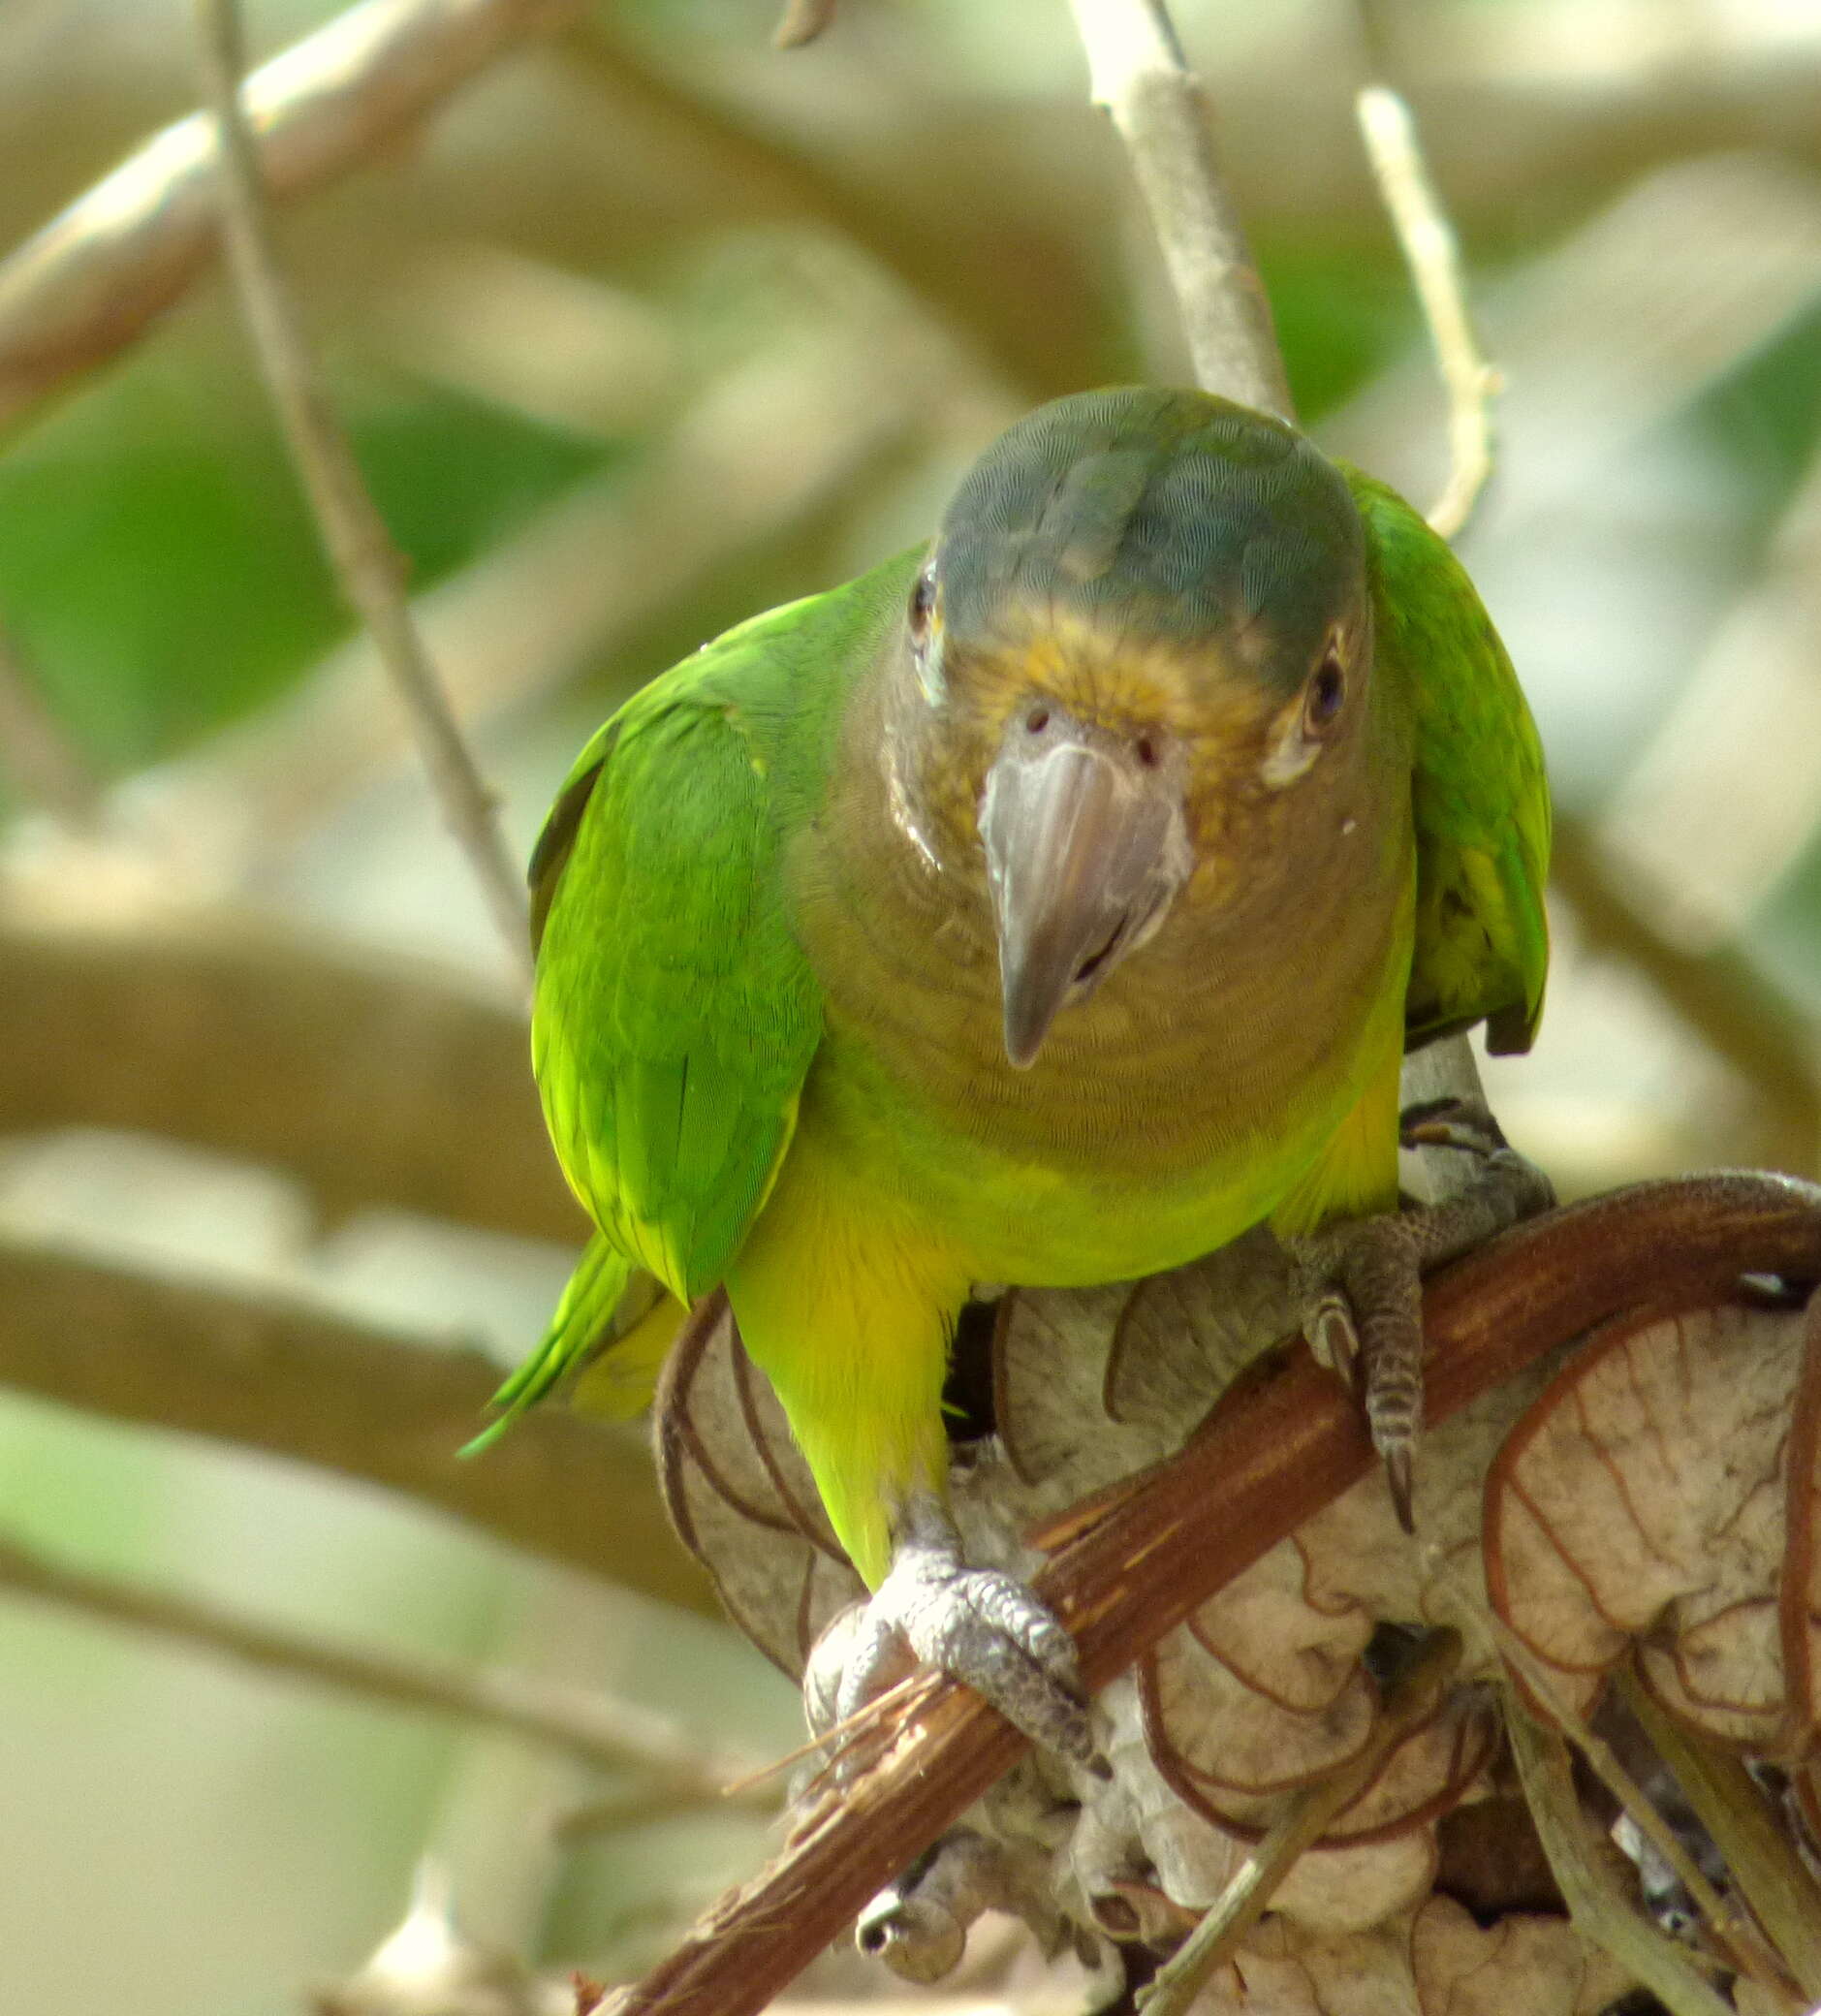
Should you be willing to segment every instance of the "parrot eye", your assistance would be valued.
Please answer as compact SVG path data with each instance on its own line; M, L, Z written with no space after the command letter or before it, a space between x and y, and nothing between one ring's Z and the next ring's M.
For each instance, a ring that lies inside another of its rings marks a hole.
M1304 702L1303 720L1305 733L1315 735L1325 731L1338 715L1344 700L1346 687L1345 675L1336 652L1332 646L1308 683Z
M909 605L909 622L913 640L920 644L926 640L928 633L935 601L935 583L933 562L920 572L913 588Z

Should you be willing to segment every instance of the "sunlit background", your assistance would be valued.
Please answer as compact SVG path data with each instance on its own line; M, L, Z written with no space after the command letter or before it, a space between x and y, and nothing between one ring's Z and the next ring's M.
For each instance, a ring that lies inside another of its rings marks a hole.
M598 1575L542 1560L327 1465L373 1474L280 1394L262 1435L146 1371L138 1292L172 1278L511 1362L533 1340L566 1274L578 1222L537 1150L509 963L429 797L390 692L340 610L222 284L206 275L136 344L47 391L10 389L0 472L0 2000L11 2010L277 2016L355 1972L405 1912L415 1868L431 1858L479 1945L612 1977L649 1962L710 1893L757 1863L762 1821L637 1804L590 1832L557 1831L603 1784L553 1748L267 1674L18 1590L34 1559L190 1595L318 1642L567 1679L660 1709L713 1748L769 1756L798 1741L794 1697L636 1521L626 1581L695 1596L697 1614L614 1587L615 1491L581 1508ZM1466 247L1484 336L1506 380L1494 487L1462 545L1537 709L1564 821L1551 1007L1537 1050L1491 1080L1506 1128L1570 1190L1739 1160L1814 1173L1821 1107L1821 6L1779 0L1384 0L1376 6L1179 0L1183 39L1217 95L1223 150L1272 296L1301 414L1319 439L1429 501L1447 473L1443 396L1350 112L1369 57L1409 95ZM1187 374L1165 292L1058 0L855 0L815 48L773 54L767 0L628 0L525 47L284 214L285 250L361 462L412 571L421 618L522 856L576 746L624 693L734 619L844 578L920 535L971 454L1026 406L1101 381ZM0 237L18 244L195 98L182 0L11 0L0 12ZM277 0L246 10L262 57L327 20L331 5ZM16 302L0 268L0 356ZM369 1405L356 1362L340 1405Z

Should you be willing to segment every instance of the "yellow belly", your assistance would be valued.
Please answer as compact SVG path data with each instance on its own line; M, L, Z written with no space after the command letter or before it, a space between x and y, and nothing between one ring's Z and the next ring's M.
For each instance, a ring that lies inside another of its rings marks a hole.
M939 1403L954 1319L976 1283L1075 1285L1135 1277L1185 1263L1272 1215L1286 1233L1307 1230L1327 1216L1382 1209L1395 1202L1401 991L1361 1050L1362 1091L1335 1114L1314 1115L1246 1157L1145 1185L960 1152L935 1181L905 1161L858 1159L826 1087L806 1087L797 1134L772 1194L727 1278L747 1349L772 1381L808 1461L837 1534L868 1583L875 1586L889 1565L891 1511L910 1489L943 1489L948 1455Z

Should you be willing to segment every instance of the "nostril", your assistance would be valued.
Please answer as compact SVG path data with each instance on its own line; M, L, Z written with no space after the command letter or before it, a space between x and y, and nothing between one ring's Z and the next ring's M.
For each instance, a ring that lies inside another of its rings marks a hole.
M1051 714L1049 708L1040 705L1031 709L1025 719L1026 731L1032 734L1040 734L1049 725Z
M1076 969L1074 980L1077 985L1092 980L1106 962L1117 945L1124 928L1124 920L1121 919L1102 945Z
M1153 738L1146 734L1139 737L1135 744L1135 751L1139 761L1145 768L1152 768L1157 765L1159 758L1157 747Z

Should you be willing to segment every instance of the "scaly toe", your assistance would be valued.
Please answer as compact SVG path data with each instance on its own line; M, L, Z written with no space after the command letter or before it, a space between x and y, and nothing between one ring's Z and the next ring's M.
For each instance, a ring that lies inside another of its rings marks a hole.
M938 1503L919 1498L902 1512L891 1569L851 1631L835 1704L842 1720L904 1673L913 1657L971 1686L1035 1743L1104 1776L1073 1641L1060 1623L1021 1581L998 1570L967 1567L954 1527Z
M1035 1742L1090 1767L1097 1754L1074 1646L1066 1631L1023 1584L997 1570L962 1569L933 1589L926 1583L900 1624L918 1657L971 1685Z

